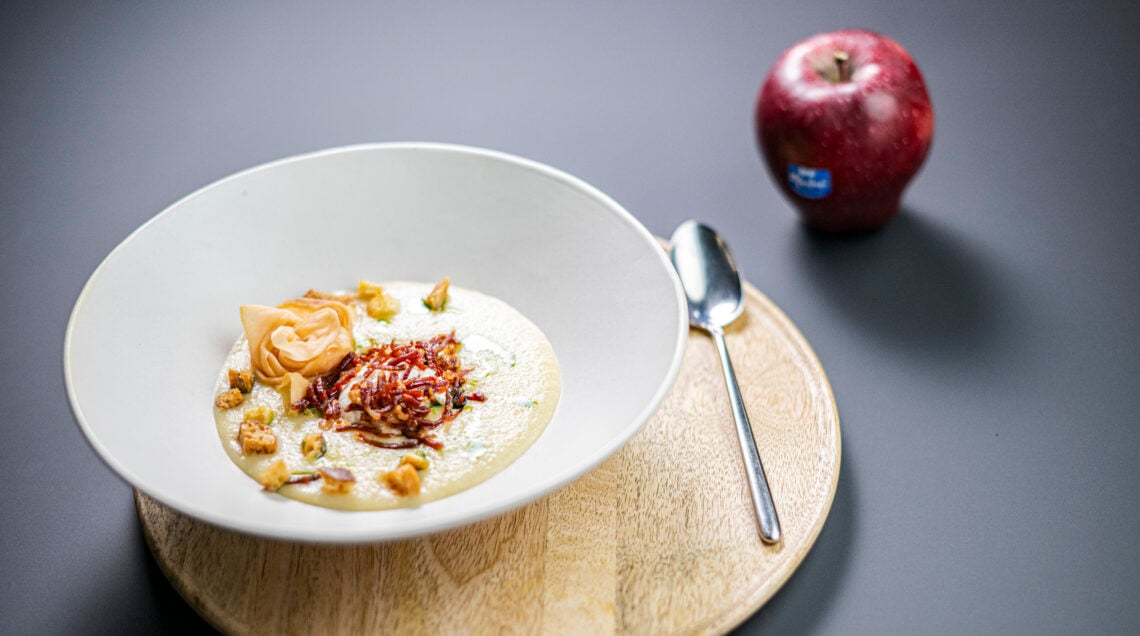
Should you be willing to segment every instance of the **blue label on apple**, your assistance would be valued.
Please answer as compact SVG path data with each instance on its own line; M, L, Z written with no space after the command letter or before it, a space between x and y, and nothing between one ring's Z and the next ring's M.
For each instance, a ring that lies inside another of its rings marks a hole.
M829 195L831 191L831 175L829 170L821 168L814 168L801 166L789 163L787 175L788 184L795 193L804 198L811 199L820 199Z

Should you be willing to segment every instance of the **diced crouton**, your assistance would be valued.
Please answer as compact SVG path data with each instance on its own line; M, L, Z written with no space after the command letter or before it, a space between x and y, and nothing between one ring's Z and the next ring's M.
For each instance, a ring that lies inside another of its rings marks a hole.
M445 365L458 366L458 354L461 348L461 344L456 342L447 345L437 353L437 359ZM449 370L444 370L444 377L449 383L457 377L456 372Z
M423 470L429 468L429 463L425 456L415 453L410 453L405 455L401 459L401 465L407 464L412 466L418 470Z
M352 472L347 469L341 468L321 468L317 470L322 479L322 489L325 493L334 494L343 494L349 492L354 485L356 480Z
M327 446L322 433L315 433L304 436L301 445L301 451L304 457L311 461L318 459L325 454Z
M366 307L366 311L371 318L378 320L389 320L399 312L400 308L400 304L399 300L386 293L381 291L378 295L373 296L367 300Z
M393 492L399 496L417 495L420 491L421 483L419 475L415 467L409 463L401 463L396 469L387 472L381 473L380 478L383 483Z
M218 395L215 401L215 406L221 409L229 409L242 404L244 400L244 396L240 390L236 388L231 388Z
M271 454L277 451L277 439L275 434L268 426L257 420L244 420L239 427L238 441L241 446L242 453L246 455L253 454Z
M258 421L268 426L272 423L275 415L273 409L267 406L260 406L254 408L245 410L243 414L243 420L250 421Z
M251 371L245 370L228 369L228 380L230 388L237 389L242 393L248 393L252 390L253 380Z
M283 459L279 459L268 467L258 478L264 489L268 491L276 491L290 479L291 475Z
M384 293L383 287L377 284L364 280L360 280L358 283L358 288L357 295L360 300L368 300Z
M435 311L443 311L449 298L448 291L450 279L446 277L437 283L430 293L423 300L424 305L430 310Z

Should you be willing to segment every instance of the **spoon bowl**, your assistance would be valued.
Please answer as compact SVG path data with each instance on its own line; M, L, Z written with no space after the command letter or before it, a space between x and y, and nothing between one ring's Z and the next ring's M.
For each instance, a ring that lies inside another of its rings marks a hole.
M694 221L687 221L677 228L671 239L671 260L681 279L688 305L689 318L692 325L703 329L727 327L743 313L744 301L741 279L736 263L722 238L709 227Z

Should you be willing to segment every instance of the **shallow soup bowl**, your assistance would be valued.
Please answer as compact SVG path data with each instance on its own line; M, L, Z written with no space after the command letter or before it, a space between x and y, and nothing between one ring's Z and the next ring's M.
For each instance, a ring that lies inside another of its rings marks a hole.
M81 430L104 461L132 486L184 514L236 531L286 540L335 543L369 542L417 536L477 521L518 507L565 486L611 456L639 430L664 397L680 366L688 327L680 285L662 250L648 231L617 203L579 179L535 162L492 151L439 144L401 143L351 146L281 160L229 176L178 201L127 237L97 268L78 297L65 334L64 371L69 400ZM423 505L386 511L346 512L313 506L264 492L229 459L219 440L213 417L214 382L229 349L241 332L238 308L244 304L275 304L311 289L351 289L358 279L434 281L448 275L456 285L498 297L516 308L546 333L562 370L562 394L552 420L534 445L501 472L467 490Z

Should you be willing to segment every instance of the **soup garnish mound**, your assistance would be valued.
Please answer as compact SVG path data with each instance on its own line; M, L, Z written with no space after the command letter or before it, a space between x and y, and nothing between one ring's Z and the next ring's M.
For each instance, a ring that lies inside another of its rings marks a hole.
M249 305L240 308L244 334L233 346L216 383L214 416L222 445L235 464L269 491L315 505L348 510L375 510L416 505L453 494L482 482L519 457L537 439L553 415L562 385L553 348L539 329L511 306L491 296L455 287L445 278L435 285L401 282L380 285L361 280L355 294L312 291L274 307Z

